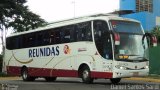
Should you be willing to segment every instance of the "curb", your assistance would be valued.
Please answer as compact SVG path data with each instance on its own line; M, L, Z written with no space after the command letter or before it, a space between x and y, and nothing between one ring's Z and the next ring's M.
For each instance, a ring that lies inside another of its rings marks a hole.
M123 78L126 80L139 81L151 82L160 83L160 79L147 78L143 78L142 76L142 78L138 77L133 77L129 78ZM0 80L21 80L21 77L0 77Z
M160 79L147 78L141 78L137 77L134 77L130 78L124 78L127 80L140 81L151 82L160 83Z
M0 77L0 80L20 80L22 78L18 77Z

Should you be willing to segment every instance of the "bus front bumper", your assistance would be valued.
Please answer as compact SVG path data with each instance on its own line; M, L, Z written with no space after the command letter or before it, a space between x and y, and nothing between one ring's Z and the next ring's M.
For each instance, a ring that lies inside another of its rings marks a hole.
M142 77L150 75L149 74L149 69L144 69L140 70L117 70L113 72L113 78L119 78L132 77Z

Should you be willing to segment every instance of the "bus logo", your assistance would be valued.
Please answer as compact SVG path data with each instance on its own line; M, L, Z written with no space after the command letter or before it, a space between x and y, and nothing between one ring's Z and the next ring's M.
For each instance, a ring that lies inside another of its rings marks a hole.
M68 45L65 45L64 48L64 53L66 54L70 54L71 49L70 49Z

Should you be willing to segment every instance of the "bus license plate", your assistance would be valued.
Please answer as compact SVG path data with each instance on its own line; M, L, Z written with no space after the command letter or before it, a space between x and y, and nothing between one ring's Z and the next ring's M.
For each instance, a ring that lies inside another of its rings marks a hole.
M139 72L133 72L133 76L139 76Z

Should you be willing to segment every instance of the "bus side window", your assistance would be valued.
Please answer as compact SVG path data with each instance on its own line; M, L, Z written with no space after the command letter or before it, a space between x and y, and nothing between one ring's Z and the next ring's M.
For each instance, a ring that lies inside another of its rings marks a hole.
M60 44L61 42L61 32L60 34L61 30L60 32L59 27L56 31L55 29L55 44Z
M7 49L12 50L13 49L11 43L12 45L11 40L12 37L8 37L7 39L6 37L6 47Z
M75 33L77 41L81 41L82 40L81 36L81 32L82 33L80 28L80 24L76 24L75 29Z
M33 32L32 34L28 34L27 36L28 42L28 46L26 47L34 47L36 42L36 38Z
M41 32L37 32L36 35L36 46L42 46L43 44L43 40L42 42L43 38L43 33Z
M18 49L24 48L23 47L23 39L21 34L19 37L18 35L18 42L19 44Z
M78 40L79 35L77 25L78 24L73 25L72 29L73 28L71 31L71 42L77 42Z
M67 27L63 27L62 32L62 43L69 43L70 41L71 36L70 35L70 30L71 30L70 26L65 26Z
M16 41L16 37L11 37L7 38L6 44L8 49L12 50L17 48L18 44L17 39Z
M27 35L26 34L22 36L22 45L23 47L21 48L27 48L28 46L28 42Z
M55 32L56 31L52 30L50 32L50 44L55 44Z
M16 37L10 37L6 39L6 48L10 50L17 49L19 48L19 43L17 35Z
M12 42L13 44L12 49L19 49L19 40L18 36L14 36L16 37L12 37Z
M82 30L83 39L81 40L86 41L92 41L91 27L91 22L86 22L85 25Z
M49 37L49 31L47 30L43 32L43 45L49 45L50 40Z
M75 33L76 29L75 31L75 25L70 25L70 42L75 42L76 40Z
M78 41L92 41L91 27L91 22L85 22L77 24L77 25L78 35L77 33L78 37Z

